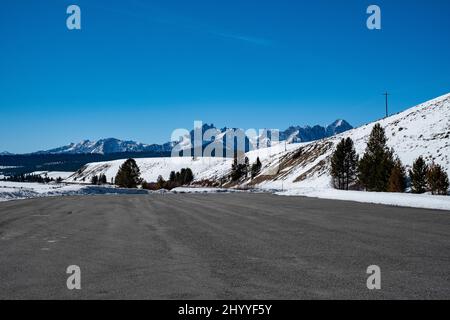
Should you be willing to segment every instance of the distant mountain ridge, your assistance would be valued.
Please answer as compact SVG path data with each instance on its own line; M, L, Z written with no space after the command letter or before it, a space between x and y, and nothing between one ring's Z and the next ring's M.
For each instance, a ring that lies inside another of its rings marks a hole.
M130 152L170 152L173 146L171 143L166 143L161 145L155 144L150 145L132 141L121 140L114 138L109 138L96 141L85 140L76 144L74 143L64 146L44 151L39 151L34 154L106 154Z
M138 142L125 140L121 140L114 138L108 138L95 141L87 140L48 150L36 152L32 154L108 154L126 152L170 152L177 143L169 142L162 144L146 144ZM317 125L312 127L308 126L303 127L299 126L292 126L285 130L279 132L279 141L288 141L289 143L308 142L318 140L342 133L353 128L346 120L337 120L326 127ZM202 134L209 129L216 129L222 133L221 139L226 139L225 135L227 131L232 130L228 128L217 129L213 124L204 124L202 128ZM187 148L194 146L194 131L192 130L189 137L187 137L187 143L183 142ZM203 147L211 142L211 140L203 141Z
M317 125L312 127L308 126L304 127L298 126L292 126L280 133L280 141L289 140L287 141L297 143L302 142L308 142L322 139L330 137L344 132L354 128L346 121L341 119L339 119L331 124L325 127Z

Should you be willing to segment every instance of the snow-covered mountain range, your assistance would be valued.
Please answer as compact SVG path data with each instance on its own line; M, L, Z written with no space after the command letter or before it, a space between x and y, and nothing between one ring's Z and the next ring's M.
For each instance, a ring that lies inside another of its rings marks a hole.
M132 141L126 141L113 138L109 138L107 139L103 139L96 141L85 140L78 143L72 143L68 145L44 151L36 152L40 154L106 154L126 152L147 152L151 151L156 152L168 152L172 149L173 145L170 143L160 145L156 144L150 145Z
M133 141L126 141L113 138L109 138L96 141L85 140L78 143L72 143L68 145L44 151L36 152L39 154L106 154L126 152L170 152L176 143L169 142L162 144L145 144ZM303 127L299 126L292 126L285 130L279 132L279 141L287 140L290 142L306 142L318 140L338 134L346 131L352 129L352 126L344 120L338 120L325 127L317 125L312 127L310 126ZM226 143L224 138L226 133L230 130L236 130L225 128L219 129L212 124L204 124L201 129L202 134L209 129L218 129L222 134L217 137ZM192 130L190 136L184 144L186 148L194 146L194 130ZM202 142L203 147L207 145L212 141L206 140Z
M264 189L300 190L312 189L317 190L329 190L331 180L329 172L330 158L337 144L342 138L351 137L355 144L356 151L360 156L364 153L370 133L375 123L380 123L385 130L388 140L388 145L394 149L396 154L406 166L410 167L415 159L420 156L424 157L428 163L434 162L440 164L450 175L450 93L397 114L322 140L310 142L279 144L268 148L251 151L245 154L253 164L258 156L262 163L262 171L253 181L249 178L239 182L240 187L248 186ZM176 171L183 167L189 167L193 169L196 184L216 185L227 180L231 170L233 159L221 158L187 158L166 158L136 159L143 176L147 181L155 181L158 175L162 175L166 180L171 170ZM90 181L91 176L103 173L108 177L108 181L115 176L120 165L124 160L89 164L82 168L79 172L68 179L69 182ZM339 128L339 121L335 126Z

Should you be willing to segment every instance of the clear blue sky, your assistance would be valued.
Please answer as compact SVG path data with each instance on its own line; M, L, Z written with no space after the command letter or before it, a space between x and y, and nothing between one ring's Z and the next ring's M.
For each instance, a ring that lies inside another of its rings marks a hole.
M22 153L54 147L81 140L114 137L152 143L167 142L174 128L192 128L194 119L222 126L249 128L285 128L291 125L326 124L343 117L355 126L383 117L384 103L382 92L391 91L392 112L396 112L450 91L450 0L342 1L244 0L162 0L158 1L54 0L2 0L0 7L0 150ZM71 4L80 5L82 13L82 31L69 31L66 27L66 7ZM371 31L366 28L366 8L371 4L380 5L382 12L382 31Z

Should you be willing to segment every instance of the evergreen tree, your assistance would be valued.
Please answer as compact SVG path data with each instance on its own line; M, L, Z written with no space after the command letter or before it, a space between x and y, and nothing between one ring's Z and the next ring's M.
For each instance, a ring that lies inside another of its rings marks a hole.
M245 178L249 177L248 176L248 173L250 170L249 158L246 156L244 160L244 169L243 167Z
M100 174L99 179L99 184L106 184L107 182L107 178L105 174Z
M125 188L136 188L141 182L140 175L140 171L134 159L127 159L121 166L115 178L115 183L119 186Z
M400 159L396 157L396 159L393 166L389 180L388 191L391 192L396 192L401 193L405 192L406 186L406 172L404 167Z
M344 172L345 150L345 140L343 139L337 144L336 149L333 154L331 160L331 175L333 180L333 184L335 188L340 189L344 189Z
M251 178L254 179L260 172L262 165L259 157L257 157L256 162L252 165L251 170Z
M425 162L423 158L420 156L421 157L417 158L413 164L413 168L409 172L409 174L411 182L412 192L417 194L421 194L426 192L427 190L427 175L428 167Z
M447 173L443 169L440 165L433 163L430 167L427 172L427 184L429 188L433 195L447 195L448 190L449 186L449 181Z
M170 183L171 182L175 182L176 180L176 175L175 171L171 171L169 178Z
M350 184L352 184L356 181L357 167L359 158L355 151L354 144L352 139L348 137L345 141L345 159L344 163L345 181L345 187L348 191Z
M333 179L333 183L336 188L343 190L348 190L350 185L356 180L356 170L358 161L358 157L354 148L354 144L351 138L343 139L338 143L335 151L332 156L331 161L331 174Z
M194 176L192 170L190 168L186 168L185 173L185 179L184 184L189 184L194 180Z
M389 150L387 146L387 140L384 129L377 123L373 128L364 154L358 165L358 179L361 185L368 191L385 192L388 188L389 179L394 165L393 154L393 150Z
M178 181L180 185L184 185L186 180L186 169L184 168L183 167L180 171L180 180Z
M157 184L159 189L164 189L166 185L166 181L164 179L160 174L157 179Z
M231 176L232 181L237 181L241 179L245 174L246 170L246 167L245 158L244 161L238 159L238 157L237 153L235 153L234 160L232 165Z
M97 175L96 175L92 177L91 180L91 184L96 185L98 184L99 179Z

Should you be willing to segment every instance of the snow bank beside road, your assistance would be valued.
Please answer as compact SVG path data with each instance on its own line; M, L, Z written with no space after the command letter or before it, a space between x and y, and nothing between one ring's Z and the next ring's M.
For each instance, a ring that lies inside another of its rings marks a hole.
M438 196L427 194L390 193L365 192L361 191L348 191L332 189L297 188L275 193L278 195L287 196L302 196L326 199L352 201L365 203L382 204L387 205L408 207L434 209L441 210L450 210L450 196Z
M137 189L124 189L107 186L74 185L60 184L23 183L0 181L0 201L5 201L25 199L42 197L59 196L82 195L113 194L148 194L147 190Z

